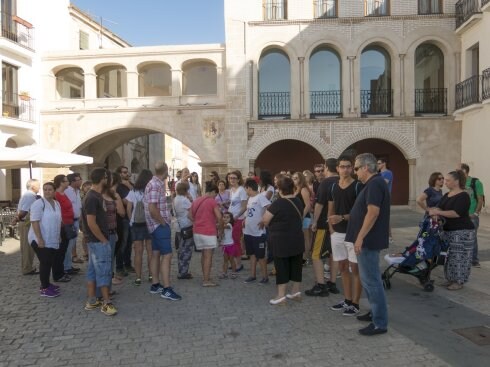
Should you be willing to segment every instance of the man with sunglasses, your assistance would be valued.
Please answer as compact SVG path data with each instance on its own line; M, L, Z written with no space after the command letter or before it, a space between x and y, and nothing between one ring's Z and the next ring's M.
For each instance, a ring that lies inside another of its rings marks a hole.
M357 316L358 320L371 322L368 326L359 330L360 335L369 336L386 333L388 322L387 305L379 267L379 255L381 250L388 248L389 240L390 196L388 186L382 176L378 174L376 157L370 153L365 153L357 156L355 160L354 171L357 175L359 180L366 186L359 194L350 213L345 241L354 243L354 248L357 258L361 282L371 307L371 311L365 315Z

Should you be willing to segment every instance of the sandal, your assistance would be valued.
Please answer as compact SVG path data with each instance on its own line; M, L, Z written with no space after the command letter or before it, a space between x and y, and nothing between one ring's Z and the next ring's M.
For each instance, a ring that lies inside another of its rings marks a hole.
M221 273L218 277L218 279L227 279L228 277L227 273Z
M76 256L72 257L72 262L75 263L80 264L84 262L84 261Z
M215 287L219 285L211 281L205 281L207 282L203 282L202 285L204 287Z
M455 283L452 284L448 286L447 287L448 290L459 290L463 288L463 284Z

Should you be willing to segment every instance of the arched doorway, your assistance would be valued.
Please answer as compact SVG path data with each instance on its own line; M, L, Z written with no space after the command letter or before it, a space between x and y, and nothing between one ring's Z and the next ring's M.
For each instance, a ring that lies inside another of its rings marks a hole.
M345 150L343 154L347 154L353 157L362 153L372 153L378 158L386 158L388 163L388 168L393 172L392 205L407 205L409 198L409 167L408 162L401 151L394 145L386 141L378 139L365 139L355 143Z
M302 171L306 169L312 170L315 163L323 163L324 159L320 153L312 146L301 141L293 140L281 140L270 145L261 152L255 161L255 167L258 171L263 169L267 169L274 174L284 170Z

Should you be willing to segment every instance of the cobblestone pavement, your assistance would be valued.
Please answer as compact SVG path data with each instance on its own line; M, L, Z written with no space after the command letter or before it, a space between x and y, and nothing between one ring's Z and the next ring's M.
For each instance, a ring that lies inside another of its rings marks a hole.
M488 356L488 347L479 347L456 334L447 332L448 338L439 348L420 339L416 322L407 321L407 316L417 307L426 307L420 313L430 316L441 311L440 304L449 305L462 321L466 319L464 305L448 298L447 292L438 289L433 293L424 293L410 281L401 277L394 279L393 288L388 294L391 323L387 334L368 338L359 336L357 330L364 325L354 318L345 317L327 308L342 299L340 295L317 299L304 299L302 303L291 302L285 307L269 306L268 301L275 293L275 285L243 284L247 274L243 272L238 280L222 280L216 288L200 287L199 254L195 253L192 262L193 280L174 280L175 289L184 297L181 302L171 302L149 293L149 282L137 287L131 284L135 277L130 275L121 286L115 287L118 293L114 301L120 312L116 317L107 317L99 311L84 311L85 281L83 274L74 277L72 283L62 284L62 296L55 299L40 298L37 291L39 282L37 278L19 275L20 254L18 250L18 241L10 239L0 247L0 294L2 301L0 308L0 366L105 366L110 365L145 366L356 366L476 366ZM471 309L473 319L490 326L488 309L490 302L484 301L488 304L482 309ZM401 225L393 230L397 239L414 237L413 228ZM303 288L312 286L312 268L306 267ZM435 329L423 332L436 339L447 331ZM481 290L466 287L463 291L481 297ZM215 256L214 272L217 276L221 263L220 256ZM405 210L395 215L414 219L414 215ZM490 271L486 263L480 271L488 275ZM465 360L457 357L460 353L469 353ZM479 358L470 363L473 354L479 354ZM459 346L448 354L444 348L450 349ZM488 279L484 285L488 296ZM366 312L366 299L361 306ZM173 275L177 267L173 260ZM413 293L424 294L417 298ZM444 320L435 320L442 325Z

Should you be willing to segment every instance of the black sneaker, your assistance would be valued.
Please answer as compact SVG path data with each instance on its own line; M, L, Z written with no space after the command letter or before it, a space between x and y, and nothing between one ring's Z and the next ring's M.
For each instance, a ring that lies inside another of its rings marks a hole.
M473 263L472 261L472 266L476 268L481 268L481 266L479 262L478 261L474 261Z
M359 333L362 335L367 336L371 336L376 335L383 334L387 332L387 329L384 329L378 328L372 323L366 327L359 330Z
M357 320L361 321L370 322L372 321L372 314L373 313L369 312L363 315L357 316Z
M335 305L330 307L331 310L336 311L344 311L349 308L349 305L344 301L341 302Z
M306 290L305 293L308 296L312 296L325 297L329 295L329 293L326 285L324 284L320 284L316 283L310 290Z
M340 292L336 286L336 284L330 281L327 281L326 284L327 287L329 292L333 294L339 294Z
M353 316L357 315L360 311L356 306L352 305L351 305L347 308L345 309L342 315L345 316Z

